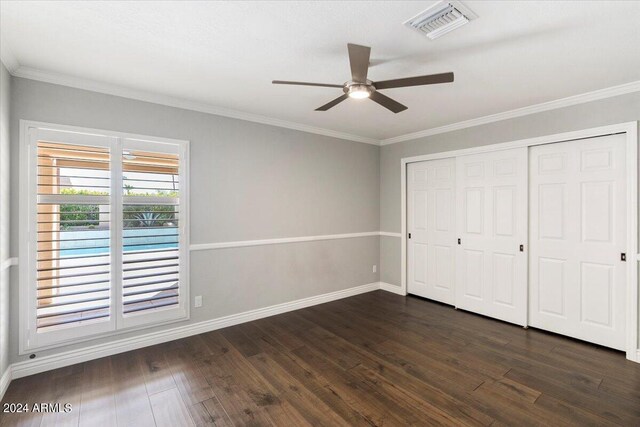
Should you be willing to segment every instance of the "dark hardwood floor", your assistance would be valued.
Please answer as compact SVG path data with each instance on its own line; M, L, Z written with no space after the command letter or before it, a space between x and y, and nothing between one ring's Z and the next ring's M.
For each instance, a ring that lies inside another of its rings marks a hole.
M71 403L74 409L68 413L2 414L2 426L27 425L109 426L254 425L315 426L370 425L581 425L640 425L640 365L627 361L622 353L531 329L525 329L412 297L407 298L379 291L350 298L24 378L12 381L3 402L50 402Z

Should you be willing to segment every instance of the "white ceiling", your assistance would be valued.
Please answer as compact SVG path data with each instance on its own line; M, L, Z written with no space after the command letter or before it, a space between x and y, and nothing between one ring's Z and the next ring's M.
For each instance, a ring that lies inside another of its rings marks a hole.
M239 2L118 2L32 2L4 1L0 4L1 46L3 58L12 57L21 66L112 84L376 139L384 139L634 81L640 80L640 1L611 2L583 1L464 1L480 18L433 42L401 24L435 2L431 1ZM346 46L348 42L372 46L372 65L368 76L372 81L451 71L455 72L455 83L384 91L410 109L396 115L368 100L348 100L327 112L314 112L315 108L342 94L340 89L271 85L271 79L310 81L341 84L350 78Z

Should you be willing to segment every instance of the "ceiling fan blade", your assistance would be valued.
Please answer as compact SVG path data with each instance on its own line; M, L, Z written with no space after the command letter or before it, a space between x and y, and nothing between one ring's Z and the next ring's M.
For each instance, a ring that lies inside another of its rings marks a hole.
M350 64L353 82L366 83L370 58L370 52L371 48L369 47L353 44L347 44Z
M392 99L378 92L374 91L370 96L370 99L381 105L386 108L395 113L398 113L409 108Z
M348 98L348 95L345 94L341 96L318 108L314 111L326 111L331 108L335 106Z
M444 83L454 82L454 75L452 71L447 73L436 74L430 75L420 76L375 82L374 85L377 90L384 89L404 87L424 85Z
M277 80L273 80L271 84L292 85L313 86L320 87L324 87L343 88L343 85L332 84L316 83L308 82L286 81Z

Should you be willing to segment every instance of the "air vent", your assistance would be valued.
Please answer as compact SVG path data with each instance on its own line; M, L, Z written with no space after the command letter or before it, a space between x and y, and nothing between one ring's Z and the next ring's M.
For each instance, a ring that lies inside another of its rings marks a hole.
M407 21L403 24L413 29L433 40L453 30L462 26L478 16L458 1L440 1Z

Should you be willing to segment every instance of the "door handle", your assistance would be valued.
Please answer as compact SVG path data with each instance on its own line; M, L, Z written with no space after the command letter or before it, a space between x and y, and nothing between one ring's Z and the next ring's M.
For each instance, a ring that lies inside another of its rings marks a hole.
M621 257L620 257L622 262L626 262L626 253L621 253Z
M411 239L411 233L408 233L408 238Z
M457 241L458 245L461 245L461 238L458 238Z
M522 243L519 247L519 251L522 252L524 252L524 246Z

